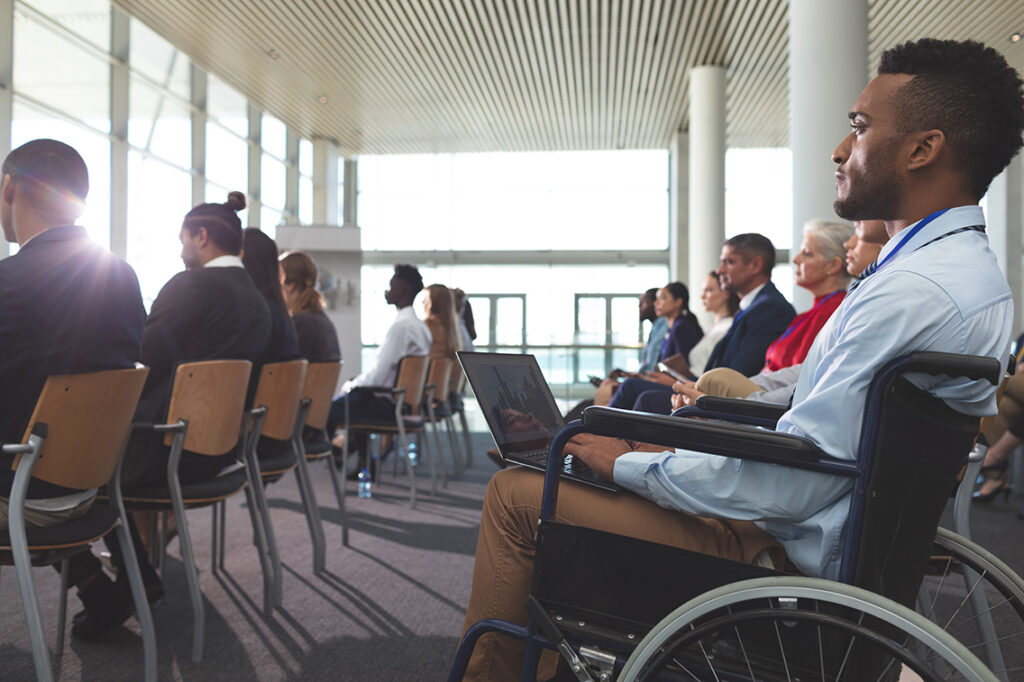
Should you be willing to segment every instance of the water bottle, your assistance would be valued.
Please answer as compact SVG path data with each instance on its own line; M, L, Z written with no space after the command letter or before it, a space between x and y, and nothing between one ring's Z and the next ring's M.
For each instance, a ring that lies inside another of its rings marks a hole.
M410 442L408 446L408 459L410 467L416 467L418 464L418 454L415 442Z
M361 469L358 475L358 498L372 498L372 482L370 474L367 468L365 467Z

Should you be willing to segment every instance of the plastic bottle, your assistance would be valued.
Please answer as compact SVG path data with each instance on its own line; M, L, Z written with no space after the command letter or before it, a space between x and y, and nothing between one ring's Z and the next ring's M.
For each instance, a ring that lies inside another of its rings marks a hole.
M367 468L365 466L358 475L358 498L372 498L372 482L370 474Z
M410 466L415 467L418 465L418 453L415 442L410 442L408 448L408 458Z

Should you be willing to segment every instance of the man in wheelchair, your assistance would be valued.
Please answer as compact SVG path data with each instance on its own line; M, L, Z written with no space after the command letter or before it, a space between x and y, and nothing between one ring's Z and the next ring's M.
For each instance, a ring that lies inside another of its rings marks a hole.
M856 460L868 387L876 372L891 359L919 350L1003 358L1008 348L1013 310L1010 290L988 245L979 199L1022 146L1024 103L1019 76L996 51L977 43L925 39L890 49L882 55L878 76L865 88L849 114L851 131L833 152L837 182L836 214L850 220L883 219L890 237L871 276L858 281L817 338L805 361L790 410L779 420L776 431L807 437L831 458ZM852 480L810 471L580 433L564 449L631 492L616 494L574 484L561 486L554 520L779 569L789 562L807 576L838 577ZM465 628L486 617L526 623L525 597L530 594L543 476L514 467L494 475L485 498ZM995 387L982 380L911 374L911 382L966 416L995 414ZM475 646L465 679L516 679L522 662L523 642L490 634ZM553 659L543 659L539 680L554 674Z

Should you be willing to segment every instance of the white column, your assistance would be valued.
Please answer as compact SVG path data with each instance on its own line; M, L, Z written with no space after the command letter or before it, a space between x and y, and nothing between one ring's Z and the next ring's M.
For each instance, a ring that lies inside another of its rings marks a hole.
M689 236L688 232L689 176L689 135L684 132L677 132L673 138L669 150L669 253L670 281L689 281Z
M261 174L262 144L261 140L262 130L262 111L249 102L247 106L248 124L248 183L247 192L249 199L247 225L242 227L261 227Z
M206 202L206 136L208 81L206 72L198 66L190 62L190 91L193 108L190 115L191 125L192 202L193 206Z
M344 218L343 223L346 226L354 227L358 226L358 161L355 159L346 159L344 162L344 195L343 206L341 207Z
M109 249L123 259L127 258L128 224L128 146L127 142L129 109L129 80L130 24L128 15L116 8L111 8L110 45L112 59L110 69L111 82L109 95L110 143Z
M725 103L726 69L720 66L701 66L691 69L689 85L689 147L688 280L692 309L692 302L697 300L707 272L717 267L725 232L725 182L726 116Z
M289 128L286 134L286 198L284 212L284 216L286 224L298 224L299 184L299 137Z
M338 198L338 170L339 150L336 142L323 138L313 138L313 225L339 225Z
M867 0L790 0L789 21L789 91L790 113L789 135L792 154L793 218L791 252L800 246L804 222L816 218L830 219L835 217L832 205L835 199L835 165L831 160L831 153L849 131L848 113L867 82L867 19L868 13ZM793 302L798 311L809 308L812 300L811 293L795 287Z
M1024 222L1024 197L1022 191L1024 176L1022 169L1024 162L1018 154L1011 162L1007 169L993 180L986 197L987 211L986 219L988 236L990 244L997 257L1000 268L1006 277L1014 299L1014 314L1013 335L1018 334L1021 328L1022 272L1022 249L1021 226Z

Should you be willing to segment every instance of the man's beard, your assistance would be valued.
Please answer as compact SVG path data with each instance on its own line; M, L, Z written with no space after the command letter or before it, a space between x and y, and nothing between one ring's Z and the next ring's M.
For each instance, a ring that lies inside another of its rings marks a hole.
M864 185L856 192L851 192L844 200L836 199L833 205L834 211L838 217L849 220L890 220L898 218L902 189L900 183L894 181L888 182L873 182L869 185Z

